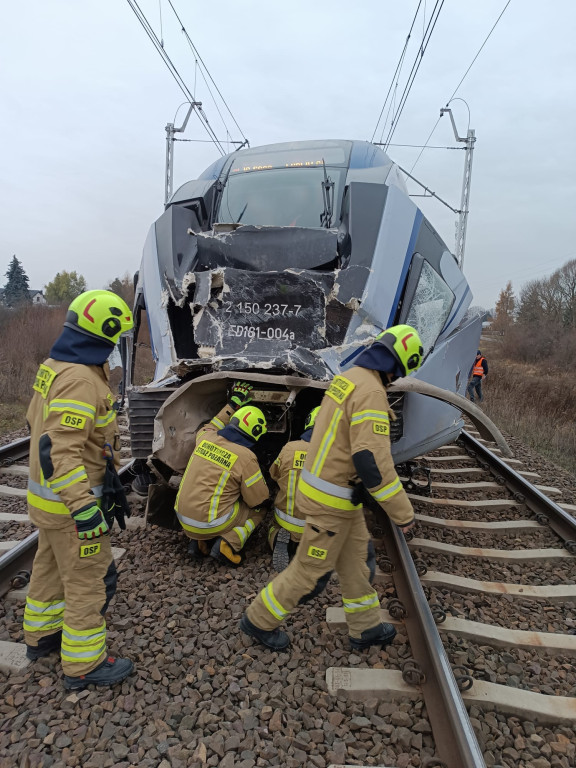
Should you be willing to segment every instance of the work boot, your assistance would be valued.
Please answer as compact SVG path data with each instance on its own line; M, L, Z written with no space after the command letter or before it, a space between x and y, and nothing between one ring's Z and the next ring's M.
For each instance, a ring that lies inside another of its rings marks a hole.
M236 553L228 542L219 536L215 541L210 552L210 556L220 563L229 566L236 567L240 565L242 561L242 557L240 553Z
M100 665L90 672L85 675L75 677L64 675L64 687L68 690L81 690L92 684L98 686L111 686L122 681L132 673L134 666L132 661L128 659L108 657Z
M148 487L155 482L155 478L153 474L147 471L137 474L131 485L132 491L141 496L146 497L148 496Z
M353 650L361 650L369 648L372 646L381 646L382 648L391 643L396 635L396 631L393 625L384 622L374 627L363 631L360 638L349 637L350 645Z
M27 645L26 657L32 661L45 657L55 652L60 652L61 645L62 631L60 630L56 632L56 633L42 637L38 642L38 646L33 646Z
M244 613L239 624L241 630L261 644L273 650L282 650L288 648L290 644L289 636L284 632L277 628L270 631L261 629L252 623Z
M290 562L290 558L288 548L291 539L290 532L286 529L281 527L278 532L275 538L272 561L274 569L279 573L287 568Z
M209 555L210 555L210 547L208 541L204 540L198 540L190 539L187 552L193 560L199 560Z

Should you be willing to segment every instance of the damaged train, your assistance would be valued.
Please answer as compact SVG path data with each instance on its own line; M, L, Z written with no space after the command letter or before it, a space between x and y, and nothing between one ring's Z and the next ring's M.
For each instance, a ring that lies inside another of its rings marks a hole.
M354 354L386 326L403 323L416 327L424 343L425 359L419 371L391 388L391 404L396 416L391 435L393 455L398 465L456 439L461 429L468 373L480 338L481 320L466 315L473 295L453 255L409 195L399 169L381 148L364 141L325 140L275 144L241 150L218 159L196 179L179 187L149 231L136 284L134 340L128 351L127 386L133 457L153 473L158 487L164 486L165 498L159 495L154 522L171 526L172 511L169 478L184 471L198 427L222 408L235 379L252 382L257 403L267 414L270 434L257 446L266 467L282 443L301 432L306 414L319 403L331 377L353 363ZM140 387L131 382L141 323L147 321L156 371L152 382Z

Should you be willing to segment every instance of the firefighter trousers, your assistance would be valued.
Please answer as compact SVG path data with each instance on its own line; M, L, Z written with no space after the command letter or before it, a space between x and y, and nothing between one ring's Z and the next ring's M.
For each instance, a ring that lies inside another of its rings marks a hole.
M184 532L189 538L197 540L213 540L219 536L227 542L235 552L240 552L253 532L264 517L264 511L259 508L251 508L241 499L238 500L239 508L238 512L228 527L222 531L205 533L205 535L193 533L185 529Z
M37 647L41 639L62 632L61 657L64 674L74 677L84 675L96 668L106 657L106 628L104 614L116 590L117 573L111 550L110 537L106 535L90 541L78 539L74 525L69 529L39 529L38 549L34 560L31 579L24 614L24 632L26 645Z
M363 510L350 511L346 516L334 514L315 515L307 518L303 534L295 556L290 565L263 589L247 609L247 616L254 625L265 630L274 630L292 612L302 598L312 592L320 579L332 570L337 572L342 592L342 599L350 636L360 638L363 631L379 625L381 621L379 597L369 582L370 571L366 561L369 538Z

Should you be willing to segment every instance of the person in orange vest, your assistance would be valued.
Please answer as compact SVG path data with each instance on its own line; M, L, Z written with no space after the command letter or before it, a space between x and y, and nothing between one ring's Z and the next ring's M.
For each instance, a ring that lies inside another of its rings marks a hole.
M467 391L470 401L475 402L474 394L475 392L480 402L483 400L482 387L482 382L488 373L488 364L486 359L478 349L473 366L471 370L472 377L468 385Z

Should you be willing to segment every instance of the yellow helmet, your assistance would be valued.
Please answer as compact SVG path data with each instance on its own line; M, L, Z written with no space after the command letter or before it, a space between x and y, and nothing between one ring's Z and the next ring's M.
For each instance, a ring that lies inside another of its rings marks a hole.
M320 406L315 407L308 415L305 422L305 431L313 427L315 423L317 417L320 410Z
M259 408L252 405L248 405L242 407L235 412L230 421L230 423L238 428L253 440L257 440L267 432L266 419L263 412Z
M398 325L387 329L377 336L375 341L384 345L394 356L397 360L405 376L417 370L421 366L424 351L420 337L416 329L408 325Z
M113 292L105 290L90 290L81 294L73 300L68 309L64 325L86 335L101 339L114 346L122 334L132 329L133 325L132 312L122 298Z

